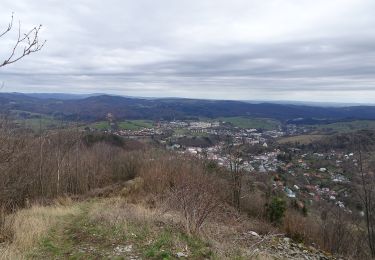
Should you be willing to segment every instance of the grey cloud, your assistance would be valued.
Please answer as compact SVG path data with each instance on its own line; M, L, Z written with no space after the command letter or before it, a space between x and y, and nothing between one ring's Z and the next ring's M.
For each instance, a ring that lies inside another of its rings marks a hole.
M281 6L279 1L244 0L226 1L222 0L182 1L163 0L157 2L149 0L131 1L109 0L105 1L93 0L66 1L44 0L32 5L26 0L17 1L5 0L0 13L0 25L7 22L6 16L14 11L27 27L35 23L43 23L46 28L42 35L48 39L48 43L43 51L16 64L0 70L0 80L6 82L6 91L51 92L104 92L127 95L154 96L179 96L209 98L252 99L299 99L333 101L354 102L371 102L375 95L375 26L374 3L370 0L362 0L302 1L285 0ZM0 40L0 50L5 47Z

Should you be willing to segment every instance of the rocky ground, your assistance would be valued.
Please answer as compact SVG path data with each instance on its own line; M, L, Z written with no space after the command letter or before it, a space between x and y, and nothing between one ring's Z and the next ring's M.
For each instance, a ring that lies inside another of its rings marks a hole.
M301 243L296 243L292 242L289 238L282 238L274 239L274 245L260 246L259 250L266 252L277 259L300 259L313 260L318 259L323 260L336 259L336 258L320 250L316 249L312 247L307 247Z

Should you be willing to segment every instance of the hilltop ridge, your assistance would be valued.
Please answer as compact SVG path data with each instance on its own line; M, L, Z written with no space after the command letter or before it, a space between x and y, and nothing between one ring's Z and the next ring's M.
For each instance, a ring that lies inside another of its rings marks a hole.
M36 95L32 95L17 93L0 93L0 110L18 110L57 116L68 119L79 118L82 120L97 120L105 118L108 113L114 114L117 118L136 119L145 119L162 120L206 117L210 118L221 117L242 116L272 118L286 122L301 123L312 123L333 122L358 119L375 119L375 106L326 107L288 104L262 103L252 103L239 101L221 100L211 100L168 98L150 99L105 95L80 96L73 98L58 98L58 96L45 97L41 98Z

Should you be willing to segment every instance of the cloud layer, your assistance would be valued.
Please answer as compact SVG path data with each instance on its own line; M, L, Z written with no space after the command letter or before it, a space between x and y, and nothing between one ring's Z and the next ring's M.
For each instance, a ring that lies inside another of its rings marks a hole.
M371 0L231 0L194 0L186 1L164 0L155 1L151 0L69 0L65 1L41 0L36 3L25 0L2 0L0 12L0 28L5 28L13 11L25 30L39 23L43 24L42 37L49 41L41 52L13 65L0 69L0 80L5 82L5 91L93 93L100 92L138 96L171 96L224 99L265 100L296 100L350 102L375 102L375 2ZM0 40L0 59L4 58L15 34L11 34Z

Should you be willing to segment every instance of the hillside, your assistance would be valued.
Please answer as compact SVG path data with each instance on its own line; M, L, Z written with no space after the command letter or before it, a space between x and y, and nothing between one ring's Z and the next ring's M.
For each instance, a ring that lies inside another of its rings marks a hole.
M2 93L0 96L0 110L17 110L56 116L61 117L67 120L75 120L78 118L82 120L99 120L104 118L108 113L112 113L119 119L141 119L164 120L206 117L210 118L243 116L275 119L283 121L290 121L296 124L313 124L330 123L350 119L375 119L375 107L371 106L335 107L319 107L298 105L265 103L255 104L237 101L209 100L183 99L146 99L104 95L93 96L80 99L76 97L72 99L60 98L49 98L44 96L40 98L35 94L30 96L18 93Z
M242 143L246 130L235 127L224 128L224 140L217 136L204 137L186 136L168 142L161 139L128 138L114 133L82 130L76 127L53 129L43 132L23 131L4 120L0 141L2 145L2 174L0 196L0 255L8 259L117 259L174 259L178 255L192 259L323 259L331 257L323 252L352 259L357 255L364 259L370 259L366 242L365 224L360 216L361 203L350 189L359 183L355 177L355 156L351 147L354 138L368 145L373 143L374 133L369 131L362 131L355 134L339 134L312 141L308 144L287 142L279 144L265 133L255 133L255 138L264 138L268 145ZM372 149L363 149L363 156L370 156ZM245 123L233 117L233 123ZM132 121L131 127L142 122ZM228 136L242 138L229 140ZM179 150L167 149L173 145ZM237 170L229 167L236 163ZM219 140L232 142L227 144Z
M151 209L145 205L130 203L126 197L113 194L108 198L92 198L82 201L74 202L68 198L59 198L53 206L35 206L17 212L13 217L9 228L14 234L13 242L9 244L0 244L0 259L138 259L282 259L335 259L329 255L312 247L308 247L300 243L295 243L283 235L274 233L264 233L266 229L259 227L265 224L254 220L248 221L245 217L237 216L231 220L230 227L217 220L211 221L205 227L205 235L192 235L185 232L183 226L183 216L174 211L166 213L160 208Z

